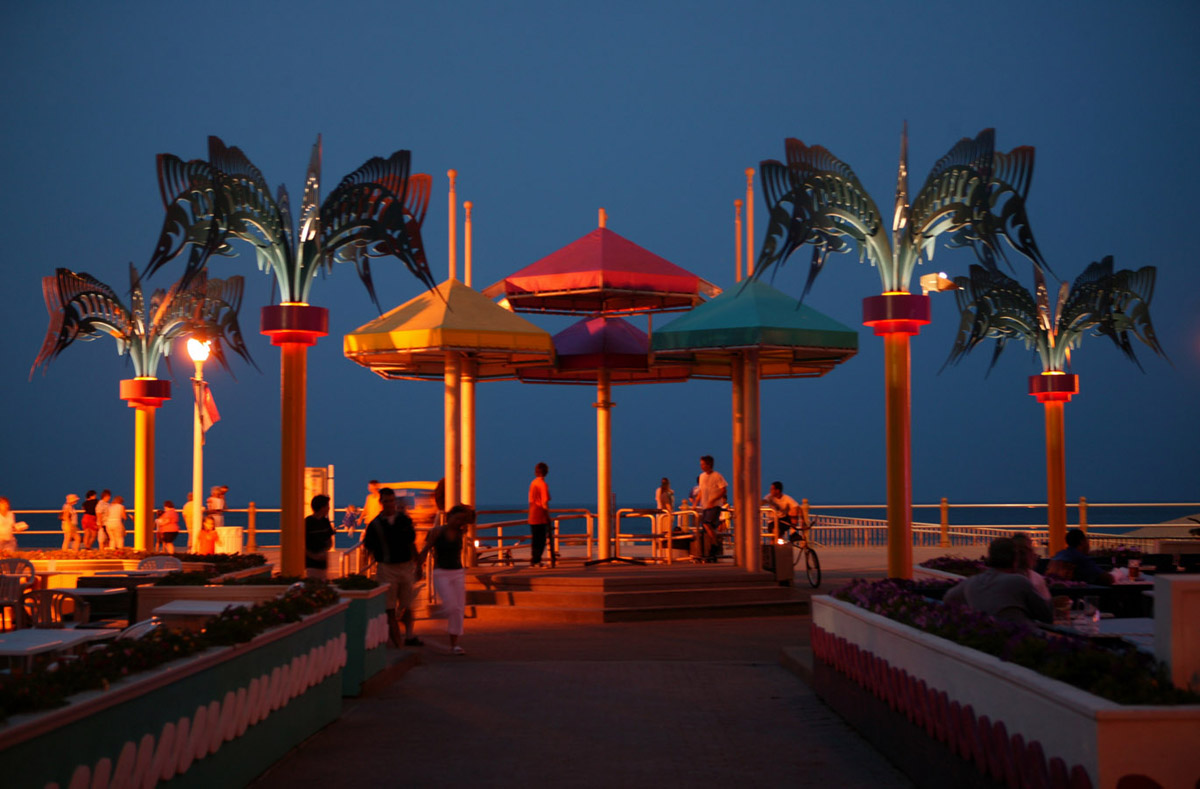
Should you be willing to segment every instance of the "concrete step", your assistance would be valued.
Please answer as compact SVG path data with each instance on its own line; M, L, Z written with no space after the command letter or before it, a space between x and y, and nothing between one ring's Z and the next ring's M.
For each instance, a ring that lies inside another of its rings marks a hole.
M526 591L473 589L467 592L467 603L478 605L595 608L627 608L669 606L685 604L703 605L785 601L795 599L798 594L791 588L758 584L750 586L688 587L668 589L660 588L620 591L584 591L568 588Z

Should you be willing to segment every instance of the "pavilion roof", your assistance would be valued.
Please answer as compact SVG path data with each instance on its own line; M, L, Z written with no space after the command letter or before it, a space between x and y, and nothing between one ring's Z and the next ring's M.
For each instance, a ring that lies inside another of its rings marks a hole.
M476 378L512 378L521 365L553 362L554 351L550 333L500 306L456 279L440 283L435 291L427 291L345 335L343 343L345 357L387 378L438 378L443 377L446 351L456 351L468 354L476 361Z
M608 370L612 384L671 382L684 381L688 376L687 368L677 363L656 363L650 356L648 335L621 317L595 316L578 321L554 336L556 362L554 366L535 366L524 368L518 373L522 381L553 383L595 383L601 369Z
M514 310L555 314L635 314L649 312L686 310L702 302L704 296L715 296L721 291L705 280L604 227L600 227L564 247L512 274L483 291L489 298L504 295Z
M762 378L820 376L858 352L858 332L806 305L800 305L795 299L764 282L752 278L666 324L654 332L650 346L656 358L667 358L691 363L695 377L729 378L731 361L736 351L758 349L763 363Z

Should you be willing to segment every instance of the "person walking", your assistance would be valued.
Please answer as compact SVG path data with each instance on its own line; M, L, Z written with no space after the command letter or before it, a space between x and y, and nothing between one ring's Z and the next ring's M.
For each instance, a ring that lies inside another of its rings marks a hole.
M445 524L436 527L430 532L418 558L418 565L423 567L426 554L432 549L434 556L434 567L432 577L435 590L447 619L447 631L451 653L464 656L465 652L459 644L459 639L463 632L465 604L465 571L462 561L464 535L475 520L475 511L467 505L457 504L447 514Z
M529 522L531 533L531 567L543 567L542 558L546 543L550 521L548 505L551 498L546 480L548 473L548 465L542 461L535 465L535 477L530 484L528 496L529 506Z
M79 550L80 544L80 537L78 529L78 514L74 506L79 500L78 496L72 493L67 495L60 514L60 519L64 536L62 550Z
M712 456L706 455L700 458L701 473L698 482L700 497L701 523L703 540L701 556L704 561L715 562L721 554L721 541L719 533L723 508L727 502L727 484L722 475L714 470L714 460Z
M162 546L166 553L175 554L175 544L179 531L179 515L172 501L166 500L162 513L156 520L156 524Z
M671 515L675 508L675 494L667 477L663 477L659 487L655 489L655 505L660 514L656 516L658 532L666 534L671 528Z
M15 553L17 549L16 532L28 530L28 523L15 521L15 514L11 511L10 502L7 497L0 496L0 554L9 553Z
M387 614L389 637L394 646L422 646L423 642L413 634L413 614L411 608L414 597L416 580L422 576L423 570L416 562L416 534L412 519L407 514L391 488L383 487L378 490L378 500L382 509L366 526L363 539L363 547L377 562L377 579L388 587L388 609ZM398 622L404 623L404 636L402 642Z
M98 502L95 490L88 490L82 506L83 514L81 525L83 532L83 549L91 549L97 540L98 527L96 519L96 506Z

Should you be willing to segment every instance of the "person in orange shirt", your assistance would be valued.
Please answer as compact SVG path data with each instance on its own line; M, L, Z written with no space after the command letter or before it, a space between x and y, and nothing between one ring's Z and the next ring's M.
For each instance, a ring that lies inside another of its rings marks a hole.
M528 497L529 503L529 523L531 531L532 541L531 567L542 567L542 556L546 545L548 529L550 523L549 510L550 493L545 479L548 474L548 467L546 463L538 462L535 468L535 477L530 485Z
M175 554L175 544L179 531L179 517L172 501L164 501L164 508L161 515L156 520L157 529L165 552L169 554Z
M215 555L218 536L213 515L204 515L203 524L197 538L198 553L202 555Z

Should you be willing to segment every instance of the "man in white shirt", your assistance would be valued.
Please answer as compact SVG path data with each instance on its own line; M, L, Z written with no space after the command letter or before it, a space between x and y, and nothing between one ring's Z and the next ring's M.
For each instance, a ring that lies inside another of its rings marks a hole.
M798 527L801 520L801 508L799 503L793 498L783 492L782 482L776 481L771 483L770 493L764 499L764 503L773 508L778 513L777 520L777 537L783 537L788 531Z
M706 561L715 562L721 553L721 544L718 530L720 526L722 509L727 502L727 484L723 476L714 470L714 460L712 456L706 455L700 458L701 472L698 483L700 495L701 522L704 541L702 555Z

